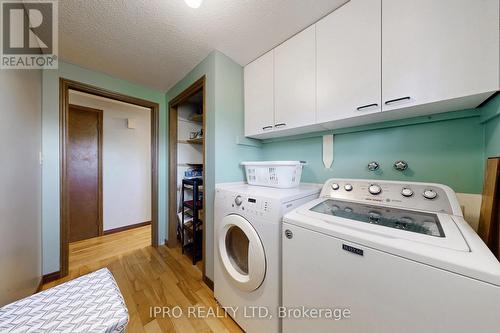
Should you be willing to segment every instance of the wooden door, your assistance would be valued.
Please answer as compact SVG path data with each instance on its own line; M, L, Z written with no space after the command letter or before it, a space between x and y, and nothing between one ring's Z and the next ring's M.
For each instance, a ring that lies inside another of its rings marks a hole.
M70 242L96 237L102 234L102 172L101 168L102 158L102 111L85 107L70 105L69 109L68 124L67 166L69 218L69 224Z
M283 43L274 50L274 95L275 107L275 130L284 130L314 124L316 120L316 57L315 24L308 28Z
M354 117L381 111L381 4L381 0L351 0L316 24L317 68L317 122L326 122Z
M496 257L500 259L499 242L500 209L500 157L495 158L489 158L486 163L486 169L484 179L483 192L478 230L478 233L481 238L490 249Z
M244 69L244 92L245 114L245 135L250 136L272 131L274 127L274 80L273 76L274 66L274 51L272 50L246 66Z

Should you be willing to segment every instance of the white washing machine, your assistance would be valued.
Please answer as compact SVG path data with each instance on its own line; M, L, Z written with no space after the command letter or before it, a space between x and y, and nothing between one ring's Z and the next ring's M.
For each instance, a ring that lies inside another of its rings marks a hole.
M283 332L403 333L437 332L441 333L474 332L488 333L499 332L500 296L500 264L486 246L463 218L455 193L447 186L436 184L360 180L332 179L324 185L320 197L285 215L283 227L283 305L286 309L283 320ZM322 315L308 313L303 309L323 309Z
M214 290L215 298L247 333L281 332L281 322L276 314L281 301L281 242L282 218L285 213L307 202L317 198L321 189L321 185L304 184L292 189L281 189L240 184L217 184L215 200L214 281Z

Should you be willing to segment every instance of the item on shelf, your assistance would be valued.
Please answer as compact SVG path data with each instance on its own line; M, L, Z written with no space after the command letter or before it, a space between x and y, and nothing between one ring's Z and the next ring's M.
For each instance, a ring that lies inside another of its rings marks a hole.
M198 130L200 131L191 131L189 134L189 138L190 140L199 139L203 139L203 129Z
M186 164L192 168L192 169L201 170L203 169L203 164L199 163L188 163Z
M308 163L304 161L264 161L260 162L244 162L240 163L245 167L247 182L250 185L264 186L279 188L290 188L297 187L300 183L303 166Z
M192 215L191 216L189 212L190 210L189 209L185 209L184 212L184 220L182 212L180 212L177 214L179 226L181 224L185 225L184 226L184 228L188 228L191 229L193 225L193 221L194 219ZM185 237L185 243L188 243L193 240L189 238L189 234L188 237Z
M190 179L195 178L201 178L203 175L203 170L201 169L190 168L184 172L184 178Z
M198 114L199 113L192 115L190 118L191 121L202 123L203 121L203 115L202 113Z

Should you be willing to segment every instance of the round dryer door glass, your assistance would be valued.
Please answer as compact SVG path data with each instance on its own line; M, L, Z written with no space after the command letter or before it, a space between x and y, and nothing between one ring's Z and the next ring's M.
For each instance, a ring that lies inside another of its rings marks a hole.
M239 271L239 273L248 275L248 255L249 241L244 232L239 228L235 226L231 226L228 230L226 234L226 250L229 258L234 267Z
M220 230L218 244L219 252L222 263L233 284L243 291L252 291L258 288L262 283L265 277L266 263L264 248L258 234L249 221L238 215L228 215L222 220Z

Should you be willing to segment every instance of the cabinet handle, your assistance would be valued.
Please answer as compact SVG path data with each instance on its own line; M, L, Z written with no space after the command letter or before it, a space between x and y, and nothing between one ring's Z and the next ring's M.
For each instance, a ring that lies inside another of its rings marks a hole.
M358 107L357 109L358 111L362 111L364 109L374 107L378 107L378 104L377 103L373 103L371 104L370 104Z
M274 125L276 126L274 127L278 128L286 126L286 123L279 123Z
M398 99L389 100L385 102L385 105L389 105L397 102L408 100L410 100L410 96L404 96L406 97L396 98Z
M271 125L263 127L262 126L262 130L264 130L264 131L272 129L274 127Z

